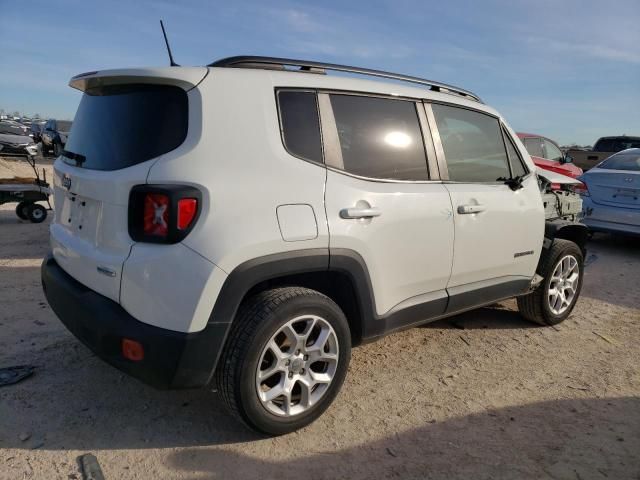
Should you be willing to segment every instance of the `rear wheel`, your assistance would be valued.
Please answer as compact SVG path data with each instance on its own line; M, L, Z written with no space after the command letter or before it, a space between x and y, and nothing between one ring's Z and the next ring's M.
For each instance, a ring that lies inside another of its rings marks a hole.
M27 210L30 204L30 202L19 202L16 207L16 211L15 209L16 214L20 219L24 220L28 220L28 217Z
M27 218L33 223L40 223L44 221L47 216L47 212L45 208L41 205L33 203L27 207Z
M253 429L272 435L284 434L306 426L319 417L334 400L345 378L350 358L351 342L349 327L343 312L332 300L316 291L298 287L288 287L264 291L245 302L235 320L217 372L217 382L222 396L229 409Z
M556 239L539 268L537 273L542 276L543 280L536 290L529 294L518 298L517 301L520 313L529 320L544 325L554 325L562 322L569 316L575 305L579 296L582 286L584 270L584 262L582 252L578 246L573 242L561 239Z

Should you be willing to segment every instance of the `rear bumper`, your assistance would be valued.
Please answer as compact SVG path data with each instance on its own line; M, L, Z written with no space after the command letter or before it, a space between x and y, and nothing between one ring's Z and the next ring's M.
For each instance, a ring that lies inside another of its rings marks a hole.
M614 207L595 203L588 197L583 197L583 215L582 222L592 230L596 231L617 232L621 233L640 234L640 210L621 207Z
M152 326L137 320L126 312L119 304L97 293L75 280L60 267L51 255L44 259L41 269L42 284L48 303L66 327L72 333L99 357L113 366L157 388L190 388L205 386L210 380L223 345L229 324L209 322L204 330L194 333L183 333ZM123 337L140 342L144 348L144 359L136 363L121 356L121 344Z

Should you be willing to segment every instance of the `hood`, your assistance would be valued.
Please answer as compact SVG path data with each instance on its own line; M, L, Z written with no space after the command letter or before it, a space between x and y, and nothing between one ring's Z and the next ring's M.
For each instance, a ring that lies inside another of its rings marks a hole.
M28 136L19 135L5 134L0 134L0 143L4 144L13 145L23 145L30 144L34 143L32 138Z
M539 177L543 177L548 181L553 184L579 185L582 183L580 181L571 177L538 167L536 167L536 172Z

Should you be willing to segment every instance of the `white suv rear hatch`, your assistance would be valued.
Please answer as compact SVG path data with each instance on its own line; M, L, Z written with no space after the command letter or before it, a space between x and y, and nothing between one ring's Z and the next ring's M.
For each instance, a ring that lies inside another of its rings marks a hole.
M164 68L158 69L123 70L95 72L72 78L70 85L84 91L63 156L56 160L54 167L54 198L56 215L50 229L53 255L60 267L85 286L115 301L119 301L120 284L123 265L134 243L128 233L129 194L133 185L145 184L150 167L161 155L182 154L188 134L189 112L189 91L207 75L207 68Z

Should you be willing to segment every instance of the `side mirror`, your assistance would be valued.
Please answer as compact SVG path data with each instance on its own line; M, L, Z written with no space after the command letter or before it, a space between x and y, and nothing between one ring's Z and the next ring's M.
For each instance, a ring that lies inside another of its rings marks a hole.
M561 163L565 164L569 163L573 163L573 159L570 155L566 154L565 154L561 162Z

